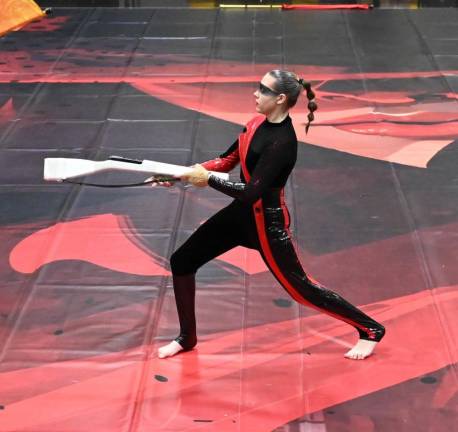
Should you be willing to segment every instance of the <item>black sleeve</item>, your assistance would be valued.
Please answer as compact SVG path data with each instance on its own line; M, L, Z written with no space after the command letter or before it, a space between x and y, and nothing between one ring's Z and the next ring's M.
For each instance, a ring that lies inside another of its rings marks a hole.
M209 186L225 194L241 201L246 204L252 204L258 200L262 195L273 183L276 178L290 162L291 158L291 147L288 142L274 142L263 151L253 171L250 181L247 183L226 181L210 174L208 182Z

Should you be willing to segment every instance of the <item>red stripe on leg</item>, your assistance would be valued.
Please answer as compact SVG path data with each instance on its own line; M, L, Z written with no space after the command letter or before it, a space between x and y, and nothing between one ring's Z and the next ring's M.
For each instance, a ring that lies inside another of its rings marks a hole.
M308 306L325 313L349 324L367 333L369 337L374 334L371 330L354 321L342 316L321 308L309 302L305 299L302 296L287 279L278 266L273 256L265 231L265 226L262 201L258 200L253 207L254 207L257 230L262 250L268 265L272 272L282 285L295 300L304 305ZM307 276L311 281L315 283L312 279Z

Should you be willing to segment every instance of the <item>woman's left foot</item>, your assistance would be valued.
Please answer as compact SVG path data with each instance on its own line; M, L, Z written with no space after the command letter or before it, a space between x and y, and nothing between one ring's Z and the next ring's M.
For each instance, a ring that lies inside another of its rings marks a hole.
M175 340L170 343L166 345L159 348L158 353L158 358L162 358L161 359L173 356L177 354L182 351L183 351L183 347L177 342Z
M359 339L356 345L349 351L343 356L350 359L361 360L366 358L372 354L378 342L363 339Z

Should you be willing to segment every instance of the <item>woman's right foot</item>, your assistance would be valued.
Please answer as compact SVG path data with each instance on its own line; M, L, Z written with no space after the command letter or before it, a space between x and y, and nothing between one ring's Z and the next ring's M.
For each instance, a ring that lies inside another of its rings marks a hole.
M184 349L179 343L174 340L170 343L166 345L159 348L158 353L158 358L165 358L173 356L177 354Z
M381 341L385 334L385 329L382 325L377 323L377 327L371 328L371 334L369 338L367 334L360 332L360 338L355 346L343 356L350 359L361 360L372 355L377 343Z
M361 360L371 356L378 342L365 340L363 339L359 339L356 345L349 351L343 356L350 359Z

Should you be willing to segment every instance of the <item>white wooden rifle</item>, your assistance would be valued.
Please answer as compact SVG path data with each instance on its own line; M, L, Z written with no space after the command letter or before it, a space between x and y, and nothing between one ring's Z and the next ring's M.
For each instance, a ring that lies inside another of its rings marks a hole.
M128 187L141 186L156 182L174 182L179 181L181 176L185 175L191 172L193 168L182 166L147 160L141 160L133 159L117 156L110 156L108 160L100 161L95 161L83 159L67 158L45 158L44 163L44 180L70 183L84 185L102 187ZM153 175L151 180L138 183L122 184L99 184L75 181L70 179L111 170L138 172ZM227 173L212 172L212 174L226 180L229 178Z

